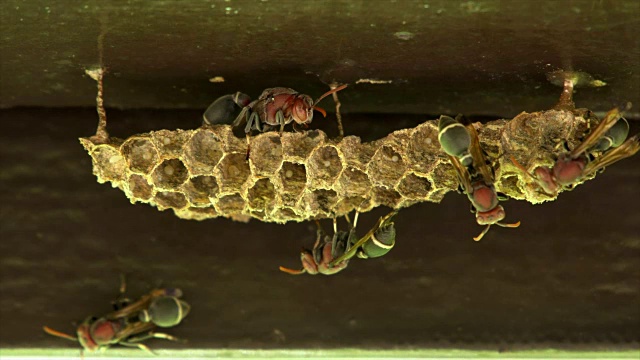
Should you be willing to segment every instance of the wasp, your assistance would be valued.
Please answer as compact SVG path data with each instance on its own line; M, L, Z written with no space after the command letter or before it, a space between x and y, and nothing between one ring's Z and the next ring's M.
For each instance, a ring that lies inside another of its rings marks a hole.
M608 112L605 116L580 144L571 151L564 142L565 151L557 157L552 167L537 167L531 173L512 156L511 157L513 164L534 180L546 194L556 197L561 189L572 189L575 185L599 171L616 162L636 154L640 148L640 133L627 139L629 131L629 124L616 107ZM553 108L576 112L575 105L573 101L573 89L576 84L584 83L586 78L597 86L601 86L597 80L593 80L583 73L562 72L557 76L564 75L563 89L558 104Z
M238 110L248 106L251 101L249 96L241 92L238 92L222 96L218 98L207 108L203 114L203 124L209 125L222 124L226 124L232 117L234 113Z
M306 127L313 120L313 111L317 110L326 118L326 111L317 105L322 99L347 87L347 84L333 88L314 101L309 95L301 94L294 90L289 88L280 87L265 89L258 99L244 106L237 118L233 121L233 126L239 126L245 122L245 133L249 134L253 130L264 132L270 130L275 127L280 126L280 133L282 133L286 124L293 122Z
M363 259L376 258L385 255L395 246L396 234L395 226L393 219L397 214L399 210L393 210L386 215L379 218L372 228L362 237L357 239L355 235L355 230L359 213L360 212L356 211L352 228L354 235L350 244L350 248L343 254L332 261L330 266L343 261L347 261L356 256Z
M456 119L446 116L441 116L439 120L439 131L438 138L443 150L447 153L456 173L463 192L468 196L472 206L472 211L476 216L476 220L479 225L487 225L485 229L473 239L477 241L481 240L493 224L514 229L519 226L520 222L509 224L501 223L507 214L499 201L508 199L502 194L497 193L494 184L494 173L492 167L488 164L480 144L478 134L472 124L464 125L460 122L460 114Z
M76 336L69 335L45 326L43 328L47 334L79 342L83 349L89 352L103 351L114 345L120 345L139 348L153 354L150 348L141 342L153 338L161 338L173 341L180 341L179 339L168 334L155 332L155 327L172 327L177 325L190 313L190 305L180 299L183 292L179 289L169 288L155 289L143 296L136 302L130 303L124 296L126 286L123 277L119 299L114 302L114 311L102 317L89 316L76 328Z
M512 156L511 160L516 166L535 181L545 193L551 196L556 196L561 189L571 189L578 183L595 173L616 162L636 154L640 149L640 135L636 135L628 139L629 125L626 119L622 118L619 109L615 108L606 114L604 118L577 147L570 151L565 145L565 152L559 155L552 167L538 167L531 173Z
M363 259L380 257L386 254L394 247L396 234L394 223L390 220L398 211L394 211L379 220L373 228L362 238L357 238L356 229L359 213L357 211L352 224L347 215L346 219L350 226L350 231L337 231L337 219L334 218L334 237L326 236L317 221L318 226L317 239L312 250L304 249L301 253L301 260L303 268L299 271L280 266L280 271L295 275L306 273L313 275L319 274L332 275L341 271L347 267L350 259L356 256Z

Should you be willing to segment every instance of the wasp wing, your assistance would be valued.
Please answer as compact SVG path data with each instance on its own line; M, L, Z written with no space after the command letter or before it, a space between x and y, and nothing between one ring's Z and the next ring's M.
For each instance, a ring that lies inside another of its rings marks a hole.
M596 128L591 131L585 140L574 149L571 151L570 156L572 159L576 159L586 151L595 145L602 136L620 119L621 115L618 108L614 108L607 113L602 121L598 124Z
M351 248L339 257L333 260L329 265L334 266L346 260L353 258L356 254L358 249L368 241L378 229L390 219L397 214L398 210L394 210L388 214L383 217L379 218L375 225L361 238L351 246Z
M143 296L137 301L119 310L112 312L104 317L111 320L122 318L126 318L131 316L149 307L150 304L155 298L169 295L169 289L155 289L148 294Z
M594 173L603 168L623 159L635 155L640 149L640 134L630 138L618 147L612 149L603 155L588 163L583 170L583 177Z
M471 139L471 143L469 149L470 154L472 155L473 161L473 166L476 171L483 177L485 183L489 185L494 183L494 176L493 172L489 166L485 157L482 149L480 143L478 134L472 123L466 126L470 135Z
M151 331L153 329L157 326L150 322L143 322L137 321L128 324L121 330L116 333L114 337L113 343L118 343L124 341L131 336Z
M450 162L453 166L457 176L459 182L462 186L465 194L472 194L473 190L471 183L471 178L469 173L466 168L460 162L456 157L449 155Z

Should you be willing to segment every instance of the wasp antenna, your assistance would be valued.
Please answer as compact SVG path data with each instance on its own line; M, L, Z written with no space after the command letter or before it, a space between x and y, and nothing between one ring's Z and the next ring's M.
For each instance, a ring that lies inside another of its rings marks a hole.
M498 223L496 224L502 227L509 228L516 228L520 226L521 222L519 221L516 223L508 224Z
M315 104L317 104L323 99L329 95L344 89L349 85L345 84L335 88L328 91L322 95L315 101L314 106L315 108Z
M293 275L297 275L304 274L306 271L303 269L299 270L295 270L281 266L279 268L280 271Z
M326 111L324 109L317 106L314 106L313 109L319 112L324 116L322 117L326 117Z
M476 241L480 241L489 230L491 225L487 225L485 229L476 237L472 238Z
M126 291L126 278L124 273L120 273L120 286L119 290L121 295L123 295Z
M54 330L46 326L43 326L43 329L47 334L58 337L73 341L78 341L78 339L77 338L67 334Z
M537 180L534 176L529 173L525 167L516 160L514 156L510 156L512 163L524 173L528 176L537 181Z

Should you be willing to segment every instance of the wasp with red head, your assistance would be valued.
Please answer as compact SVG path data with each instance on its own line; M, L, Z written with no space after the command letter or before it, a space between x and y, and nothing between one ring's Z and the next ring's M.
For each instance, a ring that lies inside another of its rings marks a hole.
M89 316L76 328L76 337L44 326L44 331L51 335L79 342L83 349L89 352L103 351L114 345L120 345L139 348L153 354L151 350L141 342L153 338L161 338L173 341L180 340L168 334L154 332L155 327L172 327L177 325L189 314L190 306L184 301L179 299L182 295L181 290L169 288L155 289L143 296L137 301L130 304L124 297L125 284L123 280L119 299L114 302L114 311L102 317Z
M299 93L293 89L280 87L265 89L258 99L244 106L238 117L234 120L233 125L238 126L245 122L245 133L249 134L253 130L264 132L270 130L275 127L280 126L280 132L283 132L285 125L294 122L300 125L307 126L313 120L313 111L317 110L326 117L326 112L321 108L316 105L327 96L344 89L348 85L342 85L327 92L314 101L310 96Z
M396 234L394 223L390 220L398 211L393 211L386 216L380 219L372 229L363 237L358 239L356 233L356 229L359 213L357 211L352 224L347 215L346 219L351 228L348 232L337 230L337 221L334 217L334 237L325 236L318 222L317 240L312 250L303 249L301 256L303 268L299 271L280 266L280 270L287 273L296 275L306 273L313 275L317 274L332 275L346 268L350 259L356 256L363 259L380 257L386 254L394 247Z
M479 241L488 231L491 225L495 224L503 227L516 228L521 223L505 224L500 222L505 218L506 213L499 201L507 199L504 195L497 193L494 186L494 172L487 162L480 144L478 134L472 124L464 125L460 122L461 116L454 119L447 116L441 116L439 122L439 131L438 138L443 150L447 153L456 173L463 192L467 195L472 205L472 210L476 215L478 225L488 225L474 240Z
M337 221L334 217L334 233L333 237L326 235L317 220L316 223L318 228L317 233L317 238L312 250L303 249L300 256L302 264L302 269L296 270L280 266L279 269L284 272L289 274L296 275L307 273L311 275L321 274L326 275L332 275L337 273L346 268L349 260L331 264L334 259L345 253L349 248L351 239L355 237L355 229L348 232L337 230Z
M622 117L619 108L613 108L605 116L580 144L572 150L568 149L565 142L565 151L556 158L553 167L537 167L531 172L511 156L512 163L526 174L547 194L554 197L563 189L571 189L577 184L613 163L634 155L640 150L640 135L636 135L628 139L629 125L626 119ZM575 80L569 76L564 82L564 87L558 104L554 108L567 110L587 117L589 122L592 117L590 112L582 110L576 110L572 98L573 89Z

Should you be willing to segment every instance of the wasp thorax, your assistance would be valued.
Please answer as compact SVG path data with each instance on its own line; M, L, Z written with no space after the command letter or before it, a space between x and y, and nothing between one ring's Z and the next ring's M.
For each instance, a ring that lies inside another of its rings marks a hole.
M117 331L114 327L114 323L103 318L98 320L91 324L90 329L90 335L94 342L99 345L107 345L115 338Z
M494 188L487 186L482 183L476 183L474 188L473 193L469 194L469 198L475 208L478 212L486 212L490 211L495 208L498 204L498 200L497 195Z
M579 158L574 160L569 158L564 159L559 159L556 163L553 168L553 175L555 178L557 183L561 185L568 185L572 184L582 175L586 162L584 158Z

